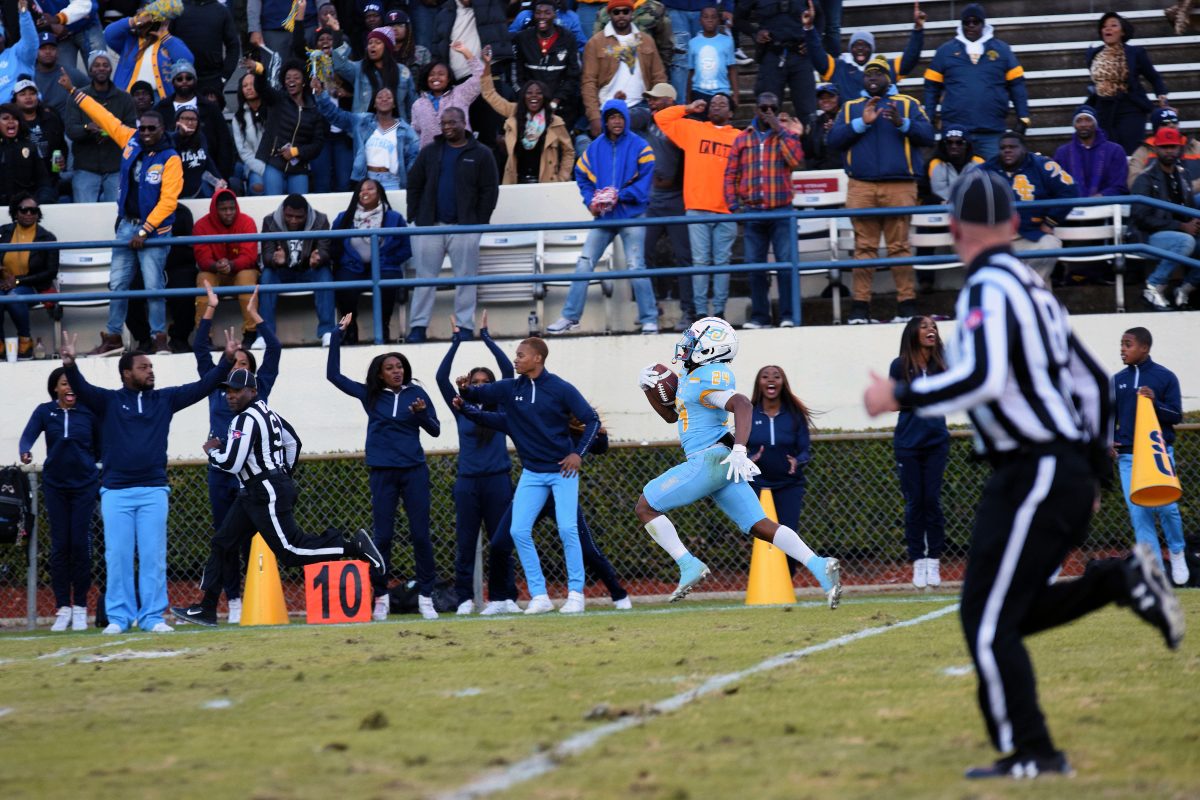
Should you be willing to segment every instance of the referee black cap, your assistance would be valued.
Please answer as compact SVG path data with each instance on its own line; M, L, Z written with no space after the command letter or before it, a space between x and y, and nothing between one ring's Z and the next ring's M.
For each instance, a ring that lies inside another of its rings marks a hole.
M965 172L952 187L948 200L953 218L963 222L993 226L1007 222L1014 214L1014 200L1011 187L998 173L974 167Z
M257 389L257 385L256 376L248 370L243 368L232 371L221 385L221 387L229 389L241 389L248 388Z

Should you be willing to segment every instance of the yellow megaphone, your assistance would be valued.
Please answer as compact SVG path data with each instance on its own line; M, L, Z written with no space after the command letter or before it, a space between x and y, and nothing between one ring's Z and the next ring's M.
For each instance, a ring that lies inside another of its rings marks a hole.
M1161 507L1178 501L1182 493L1180 483L1168 454L1167 447L1162 434L1152 400L1148 397L1139 395L1137 401L1130 492L1130 498L1133 503L1146 507Z

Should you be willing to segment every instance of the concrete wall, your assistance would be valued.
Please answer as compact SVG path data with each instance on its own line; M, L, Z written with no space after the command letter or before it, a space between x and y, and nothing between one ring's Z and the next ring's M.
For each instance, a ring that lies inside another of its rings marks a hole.
M739 332L740 353L735 365L741 391L749 395L756 370L766 364L782 365L798 395L822 415L816 419L822 430L894 426L894 415L870 421L861 410L861 395L870 369L885 373L898 348L899 324L849 327L821 327ZM675 441L675 431L650 410L636 384L639 368L653 362L670 363L675 335L584 337L551 340L548 368L573 382L600 411L615 441ZM318 348L285 349L271 404L295 425L308 452L354 452L363 448L366 418L359 404L324 381L326 352ZM1076 330L1110 373L1120 370L1118 343L1123 330L1143 324L1155 334L1154 357L1180 375L1186 410L1200 410L1200 360L1195 357L1195 344L1200 338L1200 313L1091 315L1073 320ZM0 363L0 405L9 410L6 423L0 429L0 464L16 459L19 434L33 407L46 399L45 381L55 362ZM448 347L443 343L404 347L415 373L433 397L443 428L440 438L422 437L427 451L456 449L456 430L434 384L435 372ZM198 458L208 431L207 407L202 403L177 415L168 448L171 458ZM195 361L189 354L154 357L158 385L164 386L196 380ZM97 386L118 387L116 359L81 359L83 375ZM481 342L463 344L451 374L462 374L476 365L496 366ZM352 347L343 351L343 371L361 381L370 359L384 348ZM507 354L515 352L515 338L500 342ZM941 323L944 338L953 336L954 323ZM34 456L40 460L45 452L40 441Z

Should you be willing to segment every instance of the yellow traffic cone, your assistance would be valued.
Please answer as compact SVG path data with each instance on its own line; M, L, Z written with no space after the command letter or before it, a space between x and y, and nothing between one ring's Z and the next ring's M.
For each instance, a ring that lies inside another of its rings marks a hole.
M249 565L243 596L243 611L240 625L245 626L272 625L288 624L289 620L275 555L266 544L261 535L256 533L252 541Z
M760 539L754 538L748 586L745 601L747 605L773 605L795 603L796 597L786 557L783 551ZM760 495L760 501L767 518L777 522L777 515L771 490L765 488Z
M1180 483L1167 452L1152 400L1148 397L1139 395L1137 401L1132 467L1130 483L1130 500L1135 504L1145 507L1158 507L1168 505L1179 500L1182 494Z

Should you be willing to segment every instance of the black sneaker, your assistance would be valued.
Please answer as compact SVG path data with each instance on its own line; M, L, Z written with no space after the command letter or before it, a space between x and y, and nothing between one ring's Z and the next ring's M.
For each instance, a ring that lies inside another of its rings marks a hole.
M348 553L367 560L370 570L370 575L374 582L385 579L386 573L383 557L370 536L364 529L359 529L350 539Z
M198 603L187 607L171 607L172 613L178 622L196 624L209 627L216 627L218 623L215 609L207 609Z
M898 302L898 310L893 322L907 322L917 315L917 310L915 300L906 300Z
M847 320L848 325L867 324L870 322L869 313L869 303L861 301L853 301L851 308L850 314Z
M1166 644L1171 649L1177 648L1185 633L1185 618L1179 602L1153 554L1146 544L1137 544L1123 563L1129 592L1128 603L1135 614L1156 627L1163 633Z
M1032 779L1049 775L1060 775L1072 777L1075 773L1063 753L1059 752L1050 757L1015 754L1000 759L990 765L970 768L963 775L968 779L1006 778L1017 779Z

